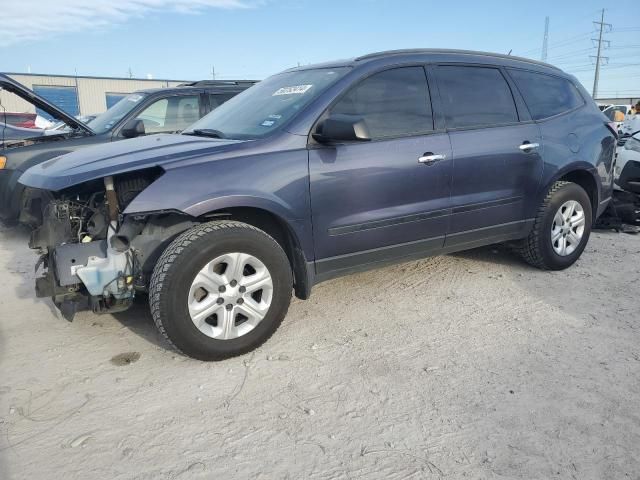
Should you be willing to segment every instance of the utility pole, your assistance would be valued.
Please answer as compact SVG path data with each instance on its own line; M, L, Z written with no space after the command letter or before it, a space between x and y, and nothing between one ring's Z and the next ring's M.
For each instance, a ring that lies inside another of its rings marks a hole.
M605 28L611 29L612 25L604 22L604 17L605 9L602 9L601 14L601 18L599 22L592 22L599 27L599 34L598 39L592 39L592 41L597 41L597 54L595 58L596 63L592 96L595 99L597 95L598 84L601 64L602 60L608 61L608 57L603 57L602 55L603 45L604 42L608 48L609 43L607 40L603 40L603 35Z
M545 62L547 61L548 43L549 21L549 16L545 16L545 27L543 41L541 57L541 61Z
M212 80L215 80L215 75L216 77L215 71L215 67L213 64L211 70Z
M128 72L128 74L129 78L133 78L133 75L131 67L129 67Z

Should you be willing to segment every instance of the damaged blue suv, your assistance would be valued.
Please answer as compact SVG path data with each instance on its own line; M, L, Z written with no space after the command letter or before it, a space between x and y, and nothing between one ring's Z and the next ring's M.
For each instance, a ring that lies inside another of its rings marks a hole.
M542 269L562 270L577 261L588 241L591 225L610 201L616 134L578 80L549 65L512 56L452 50L407 50L372 54L351 60L297 68L270 77L228 101L181 134L144 137L80 150L28 169L19 181L28 188L25 207L40 221L29 242L40 252L45 274L37 280L37 295L50 296L68 318L85 298L97 314L127 309L138 293L147 291L152 315L159 329L176 348L197 359L212 360L241 354L257 347L272 335L287 313L292 293L306 300L315 283L363 269L500 242L511 242L527 262Z

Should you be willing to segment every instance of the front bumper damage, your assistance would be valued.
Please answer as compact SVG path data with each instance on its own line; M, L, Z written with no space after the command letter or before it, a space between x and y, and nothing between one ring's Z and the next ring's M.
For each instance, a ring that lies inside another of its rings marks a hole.
M119 209L127 204L110 192L114 188L112 179L106 177L102 188L98 191L95 184L81 192L53 197L50 192L29 189L23 210L24 215L38 220L38 227L31 232L30 246L41 254L35 271L43 267L44 273L36 281L36 293L38 297L50 297L68 320L72 319L77 310L89 307L96 313L112 313L125 310L131 306L137 293L147 291L155 263L168 244L181 233L197 224L197 219L177 212L163 212L143 214L122 214ZM131 190L120 188L125 194Z
M45 274L36 280L36 293L38 297L50 297L69 321L86 299L95 313L116 312L129 308L135 296L134 283L137 262L135 253L122 233L139 231L137 227L131 228L131 222L123 222L118 229L119 218L115 196L108 193L113 190L113 181L109 177L105 182L106 192L103 210L66 200L53 200L47 203L41 213L42 219L40 226L32 231L29 246L40 251L41 256L36 268L36 272L42 264ZM92 212L88 222L85 217L87 211Z
M106 239L76 243L64 243L63 239L68 238L69 230L65 209L58 202L52 202L45 209L42 226L31 233L30 246L43 252L36 269L42 264L45 270L44 275L36 279L36 296L41 297L51 297L66 319L71 320L78 309L88 300L89 305L95 313L111 313L127 309L132 303L135 295L134 282L136 259L135 254L130 248L116 249L111 244L118 245L114 229L109 226L109 233Z

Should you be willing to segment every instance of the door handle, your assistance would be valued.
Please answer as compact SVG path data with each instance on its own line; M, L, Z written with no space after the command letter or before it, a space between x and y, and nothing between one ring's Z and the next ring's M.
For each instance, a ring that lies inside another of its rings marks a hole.
M446 155L440 154L434 154L431 152L427 152L422 156L418 158L418 162L425 165L430 166L446 158Z
M537 143L523 142L518 148L522 151L526 153L530 151L531 150L539 148L539 143Z

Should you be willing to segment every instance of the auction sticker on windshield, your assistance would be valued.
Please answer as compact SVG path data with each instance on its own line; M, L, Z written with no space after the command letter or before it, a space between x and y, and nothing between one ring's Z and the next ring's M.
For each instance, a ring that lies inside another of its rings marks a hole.
M296 86L282 87L275 92L272 96L291 95L298 94L302 94L306 93L309 89L313 87L313 85L298 85Z

